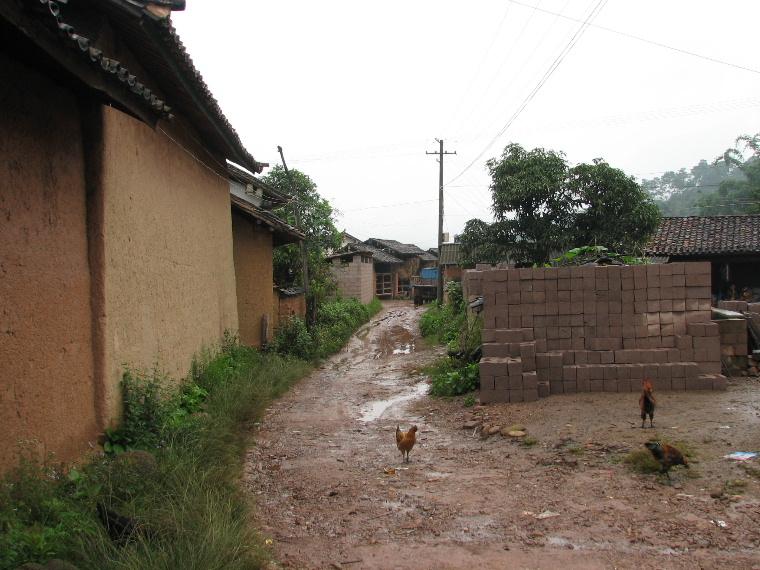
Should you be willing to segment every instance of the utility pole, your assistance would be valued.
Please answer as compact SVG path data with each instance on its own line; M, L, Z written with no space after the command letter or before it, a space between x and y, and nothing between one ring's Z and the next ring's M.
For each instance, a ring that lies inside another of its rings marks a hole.
M455 155L457 151L449 152L444 150L444 143L443 139L435 139L439 144L439 150L435 152L425 152L429 155L438 155L439 169L439 209L438 232L437 245L438 243L438 254L437 291L437 302L440 304L443 300L443 275L440 261L443 232L443 220L444 212L443 189L444 185L443 180L443 159L444 155Z
M299 202L294 183L292 177L285 160L282 147L278 145L277 149L280 155L283 166L291 188L292 199L297 201L294 209L297 227L305 232L301 226L301 210L302 206ZM308 299L309 281L306 246L305 240L300 240L300 252L302 263L302 279L305 297Z

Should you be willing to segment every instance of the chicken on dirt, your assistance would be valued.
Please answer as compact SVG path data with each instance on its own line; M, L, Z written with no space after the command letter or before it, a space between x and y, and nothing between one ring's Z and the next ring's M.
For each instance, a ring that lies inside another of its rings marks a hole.
M412 425L409 430L405 432L400 430L399 426L397 424L396 435L396 444L404 459L408 464L409 460L409 454L416 442L416 433L418 429L416 425Z
M661 468L659 473L663 473L670 479L669 471L672 466L681 465L688 469L689 467L687 460L678 449L668 444L662 444L656 441L649 441L644 444L660 464Z
M653 392L653 387L652 382L648 379L644 379L642 387L642 392L639 399L639 404L642 423L640 428L644 428L647 415L649 416L650 423L650 427L653 427L653 417L656 405L656 401Z

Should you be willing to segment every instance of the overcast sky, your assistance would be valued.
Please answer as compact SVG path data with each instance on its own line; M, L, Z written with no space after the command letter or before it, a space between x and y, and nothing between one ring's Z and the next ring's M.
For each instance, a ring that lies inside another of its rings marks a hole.
M424 152L437 150L436 137L445 139L445 147L458 155L445 157L445 231L458 234L471 217L490 219L489 179L483 164L510 142L564 151L572 164L600 157L637 178L648 178L718 156L739 134L760 132L760 62L756 38L760 9L758 1L648 0L599 0L441 1L287 1L269 2L188 0L186 11L174 13L173 20L194 62L248 149L258 161L278 164L277 144L282 145L289 165L308 174L339 213L337 226L360 238L383 237L430 247L436 245L438 163ZM503 130L555 61L559 65L507 129ZM602 8L583 32L582 23L597 7Z

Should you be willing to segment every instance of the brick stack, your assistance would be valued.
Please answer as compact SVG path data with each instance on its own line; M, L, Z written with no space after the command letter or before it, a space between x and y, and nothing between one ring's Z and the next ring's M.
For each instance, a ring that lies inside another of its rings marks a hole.
M732 357L737 356L746 357L748 354L748 344L747 323L745 319L723 319L715 321L719 329L720 346L722 356Z
M483 357L481 361L481 402L510 402L531 401L551 394L595 391L622 392L638 391L644 378L651 378L657 390L725 389L725 378L720 375L720 343L718 326L710 321L710 263L675 263L666 265L548 268L500 269L466 272L463 280L466 294L484 296Z

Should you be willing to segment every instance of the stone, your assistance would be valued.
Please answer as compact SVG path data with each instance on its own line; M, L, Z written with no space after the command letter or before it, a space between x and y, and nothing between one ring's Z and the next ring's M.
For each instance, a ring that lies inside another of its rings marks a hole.
M471 421L467 421L462 425L462 429L470 430L471 429L476 429L480 424L479 422L474 420L469 420Z

